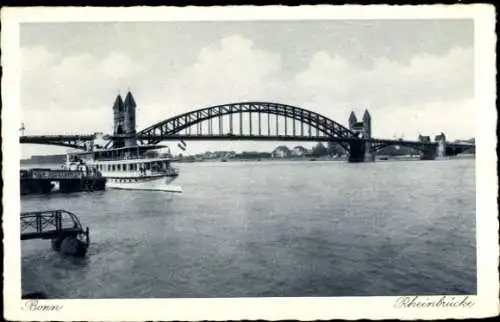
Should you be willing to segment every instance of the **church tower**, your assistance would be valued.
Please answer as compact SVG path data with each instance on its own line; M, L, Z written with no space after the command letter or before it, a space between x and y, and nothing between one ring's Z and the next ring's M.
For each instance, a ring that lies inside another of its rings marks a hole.
M354 125L357 123L357 119L355 114L354 111L351 111L350 115L348 120L349 128L351 131L354 129Z
M114 127L113 134L116 135L125 134L125 110L123 101L120 95L118 95L115 100L113 107L114 119ZM120 148L124 146L124 139L118 139L113 141L113 148Z
M367 109L366 109L363 115L363 137L367 139L370 139L371 137L371 116Z
M136 132L136 103L131 92L129 91L126 96L124 102L124 133L131 136L135 136ZM125 146L129 147L137 144L135 137L125 139Z

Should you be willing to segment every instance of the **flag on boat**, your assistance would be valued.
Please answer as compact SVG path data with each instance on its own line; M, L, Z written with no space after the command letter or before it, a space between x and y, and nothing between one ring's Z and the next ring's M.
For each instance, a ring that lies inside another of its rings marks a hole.
M178 146L181 150L185 151L187 146L187 144L182 140L181 139L179 144L178 142Z

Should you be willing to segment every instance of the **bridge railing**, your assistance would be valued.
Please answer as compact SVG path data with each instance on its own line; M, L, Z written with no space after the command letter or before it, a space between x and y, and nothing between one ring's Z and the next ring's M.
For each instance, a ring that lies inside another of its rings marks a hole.
M51 234L63 231L70 230L76 233L83 232L82 227L78 218L75 214L65 210L49 210L45 211L25 212L21 213L21 219L20 223L21 227L21 240L37 238L42 238L46 235L50 239Z

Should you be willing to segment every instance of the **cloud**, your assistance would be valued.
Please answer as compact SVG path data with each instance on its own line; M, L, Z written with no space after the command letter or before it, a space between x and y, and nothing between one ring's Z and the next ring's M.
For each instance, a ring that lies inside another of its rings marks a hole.
M201 49L196 61L185 67L179 72L173 75L163 75L162 87L157 88L155 92L146 93L150 88L137 89L133 92L145 97L138 102L141 109L141 119L139 123L144 127L178 114L204 107L235 102L254 100L275 100L284 99L284 95L277 96L284 92L286 84L280 77L282 66L280 54L256 48L251 40L238 36L229 36Z
M126 88L131 79L143 77L147 70L147 66L139 62L134 62L125 53L111 52L106 56L102 58L86 53L65 57L58 53L50 52L40 47L22 49L22 61L21 100L23 111L43 110L49 108L54 108L62 110L71 110L94 109L110 104L119 89Z
M454 137L468 137L474 134L474 125L468 122L475 112L473 104L474 57L472 48L451 48L446 54L417 53L405 63L397 62L385 57L376 57L368 68L352 63L349 58L320 49L309 58L308 64L291 77L282 61L284 53L275 52L259 47L250 39L234 34L200 48L196 60L169 74L163 66L169 61L168 51L157 56L159 60L144 61L130 56L125 52L112 51L101 57L88 53L66 56L38 47L22 48L22 117L29 133L112 131L111 106L118 91L132 90L138 104L138 130L174 115L202 107L239 101L260 100L280 102L313 110L344 124L351 110L361 113L367 107L374 117L374 136L391 137L395 134L407 133L409 138L419 133L430 134L449 131Z
M281 58L279 54L255 48L252 41L239 36L232 36L222 39L214 46L204 47L201 51L196 62L183 70L173 85L176 102L181 106L206 106L251 99L268 97L279 84L278 80L281 69Z
M408 105L403 108L399 108L399 106L388 106L382 109L372 112L372 131L378 137L391 138L395 135L398 137L402 135L409 140L418 138L418 134L435 136L443 131L450 140L461 139L465 139L476 135L476 115L478 108L473 99L457 101L437 101L421 104Z
M445 55L416 54L405 64L392 61L387 58L377 58L371 68L364 69L349 64L346 58L335 56L331 56L327 53L319 52L313 57L307 69L296 75L294 83L296 90L303 89L306 99L320 102L326 100L330 102L346 102L375 109L399 105L403 108L419 103L426 104L435 101L457 101L471 98L473 94L474 78L473 51L469 48L453 48Z

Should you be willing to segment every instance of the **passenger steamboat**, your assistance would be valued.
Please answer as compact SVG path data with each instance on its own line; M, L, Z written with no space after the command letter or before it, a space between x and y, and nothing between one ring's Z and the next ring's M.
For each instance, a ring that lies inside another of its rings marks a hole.
M76 167L82 163L94 168L98 171L107 179L106 186L110 188L121 189L146 190L155 190L177 192L182 192L181 187L169 185L178 175L178 170L171 166L172 159L169 152L167 156L160 156L155 150L166 147L152 144L138 144L136 133L136 103L130 90L124 100L118 94L113 105L114 128L113 135L125 135L126 138L113 140L110 148L94 145L88 148L87 152L79 153L75 155L68 154L65 166L69 168Z
M134 146L106 149L97 149L92 151L75 153L68 152L65 167L70 170L75 169L84 164L99 171L107 180L106 184L107 188L134 190L151 190L175 192L182 192L181 187L169 184L179 175L179 170L171 166L172 159L171 156L160 156L156 153L148 154L148 151L152 151L165 147L156 145L138 145Z

